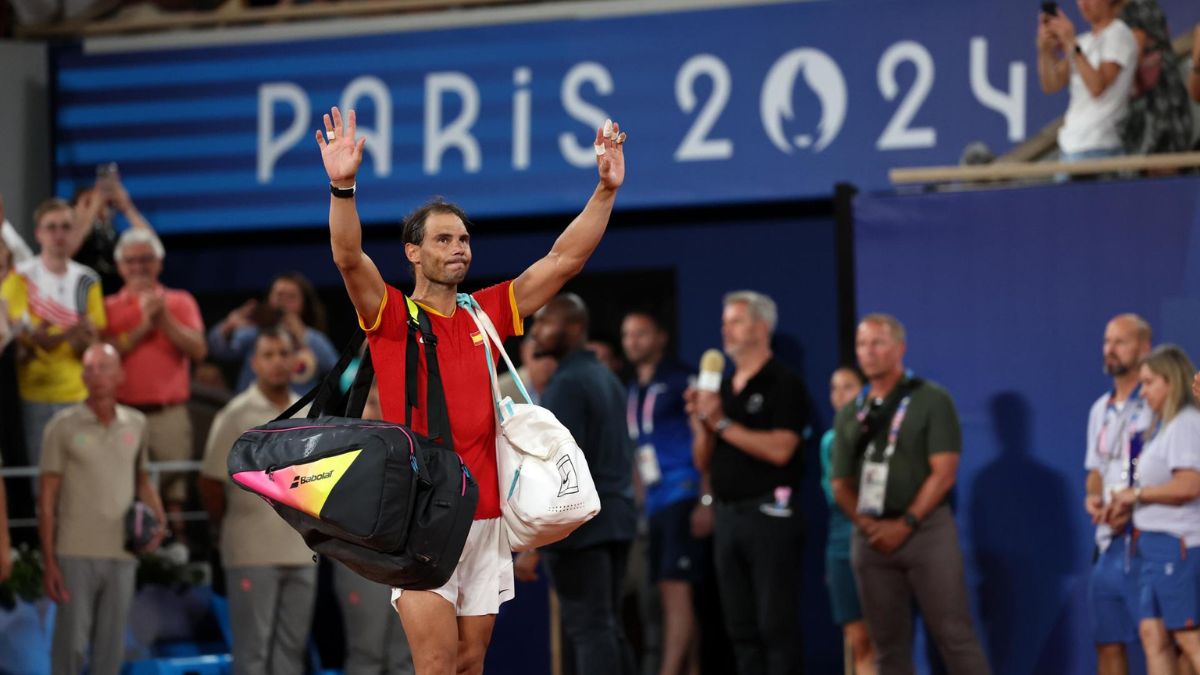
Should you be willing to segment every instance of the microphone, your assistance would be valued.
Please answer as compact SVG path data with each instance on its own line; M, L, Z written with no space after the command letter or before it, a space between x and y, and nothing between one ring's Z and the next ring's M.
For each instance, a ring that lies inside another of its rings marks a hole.
M710 392L719 392L725 363L725 358L721 351L716 349L709 349L703 353L700 362L700 374L696 385L698 390Z

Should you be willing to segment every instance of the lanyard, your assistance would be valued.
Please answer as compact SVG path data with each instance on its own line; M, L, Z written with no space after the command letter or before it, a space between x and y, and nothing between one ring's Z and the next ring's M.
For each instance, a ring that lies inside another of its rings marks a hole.
M654 414L655 405L658 394L666 389L666 385L661 383L653 383L646 388L645 398L642 404L642 414L641 425L639 431L638 410L639 386L635 384L630 387L627 402L627 427L630 438L637 441L641 434L651 435L654 430Z
M895 451L901 427L907 414L907 409L911 400L911 395L906 395L900 402L895 412L892 416L889 428L887 444L883 457L883 461L888 461ZM860 423L866 419L867 413L867 409L861 406L861 402L860 407L856 414ZM867 451L869 455L873 446L873 442ZM860 401L863 397L860 394Z
M1137 467L1139 458L1145 446L1150 444L1162 430L1163 424L1161 420L1159 420L1149 438L1144 438L1144 434L1140 433L1132 434L1130 440L1130 469L1128 479L1130 487L1140 483L1140 472Z
M1115 389L1110 395L1097 439L1097 453L1106 466L1119 460L1123 453L1125 440L1128 439L1128 463L1125 477L1132 486L1137 462L1145 443L1141 433L1126 433L1126 429L1140 414L1144 406L1144 400L1140 398L1140 383L1132 391L1124 408L1118 409L1115 403ZM1109 427L1115 417L1119 422L1112 437L1109 436Z

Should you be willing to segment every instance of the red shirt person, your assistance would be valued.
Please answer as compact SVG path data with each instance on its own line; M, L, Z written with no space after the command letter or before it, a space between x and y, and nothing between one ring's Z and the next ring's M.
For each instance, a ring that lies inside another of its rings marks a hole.
M456 307L457 286L465 280L472 258L468 219L460 208L444 201L433 201L419 208L404 221L405 255L415 278L411 298L428 310L438 342L438 362L446 395L454 446L479 482L480 500L474 523L454 574L444 587L428 591L395 591L392 596L408 637L417 675L469 675L482 673L484 657L500 603L512 597L514 585L510 550L501 524L495 461L495 433L489 380L480 337L470 317ZM368 332L385 419L404 422L404 364L406 303L402 292L386 284L378 268L362 249L362 232L355 201L356 176L366 139L356 139L355 113L351 110L345 123L337 107L324 117L326 135L316 134L331 187L330 223L332 254L363 326ZM623 134L609 121L595 136L599 182L585 208L562 233L546 256L536 261L516 279L480 292L475 296L500 331L514 335L522 333L521 318L535 313L581 270L604 234L617 192L624 179ZM424 377L418 369L418 405L424 405ZM425 418L422 409L412 415L419 432Z
M187 291L164 288L159 282L164 254L163 246L154 233L146 229L136 228L125 231L114 248L117 267L124 284L119 292L105 298L105 309L109 318L104 337L120 352L126 377L116 393L119 402L142 412L146 417L150 457L155 461L180 461L193 459L192 429L186 405L190 396L190 371L192 362L202 360L207 350L200 312L195 298ZM171 529L180 536L183 532L182 507L187 497L186 474L165 474L161 487L162 496L172 519Z

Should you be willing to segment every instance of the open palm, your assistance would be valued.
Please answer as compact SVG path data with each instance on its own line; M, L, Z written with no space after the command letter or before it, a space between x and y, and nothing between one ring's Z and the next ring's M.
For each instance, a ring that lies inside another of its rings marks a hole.
M323 118L325 129L324 135L319 129L316 133L316 139L320 148L325 169L332 183L353 182L362 159L366 138L355 140L356 126L355 110L350 110L345 125L338 107L334 106ZM327 134L331 140L326 140Z
M603 127L597 130L596 138L594 143L598 152L597 157L599 177L602 185L611 190L617 190L622 184L624 179L625 167L623 152L624 139L617 140L620 130L619 124L614 122L612 126L612 138L605 138ZM604 148L604 154L599 154L599 148Z

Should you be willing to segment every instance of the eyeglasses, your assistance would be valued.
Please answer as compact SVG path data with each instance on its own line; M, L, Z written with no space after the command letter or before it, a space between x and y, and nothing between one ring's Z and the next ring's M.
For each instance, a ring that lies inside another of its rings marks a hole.
M156 256L150 255L144 255L142 256L129 256L121 258L120 262L131 265L135 264L146 265L151 265L158 260Z

